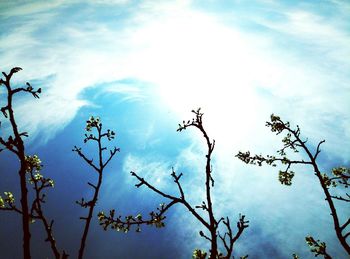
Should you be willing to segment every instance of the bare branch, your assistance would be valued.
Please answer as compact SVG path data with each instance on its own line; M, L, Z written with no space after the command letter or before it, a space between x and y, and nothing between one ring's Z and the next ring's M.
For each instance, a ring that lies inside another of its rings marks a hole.
M226 254L225 258L231 258L231 257L233 250L234 244L239 238L242 234L245 228L249 227L248 223L250 222L245 220L245 215L239 215L239 220L237 223L237 227L238 231L237 231L236 235L233 235L233 231L232 231L229 218L227 216L226 220L223 220L223 224L225 225L227 230L222 237L219 233L219 237L222 241L226 250ZM228 238L227 242L226 238Z
M331 196L331 198L338 200L345 201L346 202L350 202L350 200L349 194L346 194L349 198L345 198L341 196Z
M99 191L102 185L103 175L104 169L119 150L119 148L115 148L110 151L110 155L104 163L103 153L107 148L102 146L102 140L106 137L109 141L114 138L115 134L114 132L108 129L106 133L102 133L102 123L100 122L100 118L91 116L86 122L86 131L90 133L93 129L97 131L97 136L90 134L85 134L84 144L91 140L97 143L98 149L98 165L94 164L92 159L90 160L81 152L81 148L74 146L73 151L78 153L78 155L84 159L98 174L98 181L96 185L89 182L88 183L94 190L93 198L89 201L85 201L83 197L80 201L75 202L82 207L88 209L88 215L85 217L81 217L79 218L85 221L84 228L80 244L78 258L81 259L83 258L87 239L90 226L94 211L99 195Z
M211 244L212 240L212 239L205 235L203 231L199 231L199 235L204 238L207 239Z
M180 180L183 174L181 172L178 176L172 167L172 171L171 176L176 184L180 194L180 197L176 197L160 190L132 171L131 175L139 181L134 185L138 188L144 185L150 190L167 199L171 200L171 204L182 203L198 221L209 231L210 235L207 236L203 231L198 232L201 236L210 242L211 246L210 253L210 258L217 258L219 255L220 259L222 255L218 250L217 237L218 239L217 231L219 224L225 219L216 220L213 210L211 195L211 188L214 187L214 180L212 176L212 171L211 156L215 147L215 140L211 141L206 131L203 126L203 119L202 121L203 114L200 109L192 110L196 117L191 120L185 121L181 124L180 123L177 131L181 132L189 127L195 127L202 133L207 145L206 163L205 170L205 178L206 202L203 201L201 205L193 207L185 198L184 190L181 185ZM150 223L149 221L141 222L137 220L132 220L132 216L127 222L123 222L119 216L117 219L112 220L112 217L107 217L107 222L105 216L103 213L100 217L104 220L102 223L105 228L112 223L116 223L119 229L123 229L122 227L128 231L131 223L138 225ZM244 221L244 215L241 222L239 226L238 234L234 237L230 229L231 237L230 241L235 242L240 236L244 228L248 227L247 221ZM201 215L199 215L195 209L201 209L207 212L209 220L205 220ZM233 242L230 249L226 242L225 238L223 239L224 244L229 250L231 255L233 248ZM226 222L230 222L228 218ZM111 212L114 216L114 211Z
M6 141L4 141L0 136L0 144L2 144L5 148L9 150L18 156L19 154L18 150L14 149L17 147L13 144L15 144L13 140L12 141L12 137L8 139L10 140Z
M184 174L180 173L181 174L177 176L173 168L172 169L172 173L171 175L174 179L174 181L177 185L181 196L181 200L182 198L184 201L185 197L185 196L181 185L179 181L181 177Z
M81 148L79 148L75 146L74 145L74 149L72 149L72 151L78 153L79 156L85 160L85 162L89 164L92 167L99 173L99 169L93 164L93 160L92 159L88 159L81 151Z
M317 148L316 147L316 152L314 156L314 160L318 159L317 158L317 157L321 151L320 148L321 144L325 143L325 140L323 140L319 142Z
M342 231L350 224L350 218L348 218L348 219L340 228L341 232Z
M136 174L135 172L131 171L130 174L138 179L139 183L135 185L138 188L144 185L153 191L157 193L165 198L169 198L168 199L181 202L181 199L170 195L166 194L150 184L145 180Z
M88 181L88 185L95 189L95 191L97 187L91 183L89 182Z
M141 183L136 184L135 186L138 188L144 185L156 193L157 193L163 197L171 200L177 203L182 203L198 220L205 226L209 229L210 227L208 223L197 213L187 201L181 198L178 198L171 195L166 194L150 184L142 178L138 176L135 172L130 172L132 176L136 177L139 181Z
M346 239L350 236L350 232L349 232L344 235L344 239Z
M110 155L106 162L103 164L103 168L106 167L111 160L117 152L120 152L120 149L118 148L114 148L114 149L110 151Z

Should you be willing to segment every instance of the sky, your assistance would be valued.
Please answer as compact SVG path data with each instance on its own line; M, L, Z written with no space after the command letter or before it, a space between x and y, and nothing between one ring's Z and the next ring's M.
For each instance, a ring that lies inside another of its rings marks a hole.
M20 128L31 135L26 141L27 155L37 154L44 163L43 175L55 179L55 188L48 193L46 211L55 221L56 239L59 247L66 249L73 259L76 255L83 227L79 217L87 213L74 202L93 193L87 182L96 180L92 171L71 149L75 145L82 147L92 157L97 148L83 143L85 120L92 115L100 117L104 127L117 131L117 139L108 145L120 147L121 151L106 169L97 211L115 208L121 215L147 213L166 201L145 188L135 188L136 181L128 173L134 170L164 191L176 194L176 187L170 177L172 167L183 174L183 187L192 204L200 204L204 196L203 182L205 165L205 143L201 134L193 129L180 133L176 132L178 122L192 118L191 110L201 107L204 114L204 124L210 137L216 140L213 162L213 174L216 184L213 192L215 212L218 217L229 216L234 223L240 213L245 214L251 224L236 244L234 255L238 257L247 254L252 258L289 258L296 252L303 258L313 258L303 238L309 234L327 243L329 251L335 258L347 258L335 237L329 213L320 188L310 168L298 167L292 186L282 186L278 181L278 168L246 166L234 156L240 151L250 150L254 153L273 154L282 142L263 125L272 112L301 127L302 133L312 148L321 140L326 139L319 160L322 170L329 171L335 166L349 166L350 126L350 3L344 0L304 1L241 0L225 1L165 1L94 0L86 1L0 1L0 70L6 72L16 65L24 69L13 77L14 87L28 82L43 89L40 100L20 95L15 103L15 115ZM86 258L190 258L195 248L208 249L208 244L197 234L202 228L184 208L178 206L167 213L166 228L160 229L144 226L141 233L103 232L95 217L88 240ZM21 253L20 216L8 213L0 213L0 249L2 258L19 258ZM0 155L0 191L11 191L18 197L17 159L3 151ZM33 237L32 248L34 258L50 258L51 254L40 224L36 223L32 227ZM339 211L343 217L348 208L339 203ZM7 128L1 128L0 134L5 137ZM1 89L1 104L4 104L4 93Z

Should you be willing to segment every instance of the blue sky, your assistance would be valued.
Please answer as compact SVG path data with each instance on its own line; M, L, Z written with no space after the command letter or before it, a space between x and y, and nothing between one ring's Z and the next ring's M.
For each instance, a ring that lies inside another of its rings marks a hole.
M85 121L91 114L100 116L105 126L118 132L115 144L122 149L107 170L98 209L116 208L122 214L152 211L163 200L144 189L136 189L128 171L137 171L161 188L170 192L175 191L170 175L172 166L184 173L184 188L193 201L201 203L202 186L196 184L204 173L204 145L200 135L196 131L176 132L178 123L191 117L190 110L202 106L206 128L211 137L216 139L214 174L218 187L214 192L217 215L229 215L233 221L243 212L252 223L237 244L235 256L250 254L252 258L288 258L296 251L304 258L312 258L304 241L306 235L311 234L329 244L329 251L337 258L346 258L332 231L330 216L317 182L309 170L300 167L292 187L281 186L277 180L277 170L267 167L257 168L244 165L233 156L240 150L250 150L263 153L273 153L279 146L280 141L263 126L272 111L302 128L303 136L308 136L310 145L326 138L321 158L322 171L338 165L349 165L350 127L350 4L346 1L208 1L153 1L99 0L95 1L1 1L0 6L0 69L5 72L15 66L24 68L14 79L17 86L26 81L44 90L40 100L33 100L29 96L18 99L15 110L19 125L31 134L27 144L29 154L38 154L45 166L43 173L55 179L55 188L48 196L47 211L56 219L57 243L75 256L83 224L77 219L84 213L74 202L92 192L85 183L94 175L71 150L74 145L82 145ZM103 232L95 221L88 242L88 258L190 258L193 249L199 247L206 248L206 243L198 236L199 226L180 206L169 213L166 229L158 230L145 227L140 234ZM1 216L0 249L7 252L5 258L18 257L20 246L19 219L3 212ZM17 192L16 159L2 152L0 158L2 179L0 183L1 191L11 190ZM51 255L37 225L33 252L38 259ZM91 156L94 147L86 147Z

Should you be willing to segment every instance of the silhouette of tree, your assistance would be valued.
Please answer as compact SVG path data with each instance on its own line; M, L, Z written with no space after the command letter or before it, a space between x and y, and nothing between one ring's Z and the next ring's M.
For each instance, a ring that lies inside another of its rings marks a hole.
M347 239L350 235L348 227L350 223L350 216L345 222L341 224L334 200L348 203L350 200L350 195L344 190L349 187L350 169L343 167L337 167L332 170L332 175L328 173L321 173L317 158L321 151L320 147L325 141L323 140L319 142L314 153L307 144L307 140L303 140L300 135L300 129L297 125L295 129L291 128L290 123L282 121L280 117L272 114L270 120L265 125L278 135L285 132L284 138L282 139L283 147L277 151L278 156L266 155L268 156L256 155L251 155L250 151L244 152L240 152L235 156L247 164L252 164L260 166L264 163L275 167L278 163L286 167L279 171L279 181L285 185L291 185L295 173L291 170L291 166L299 164L311 166L314 170L314 174L318 179L332 216L334 229L337 237L340 243L350 257L350 247ZM326 249L326 244L308 235L305 239L311 250L316 256L321 255L325 258L331 258ZM287 150L297 153L297 152L303 152L307 159L305 160L292 160L287 157ZM344 193L340 195L332 195L331 188L337 188L338 193Z
M202 120L203 114L200 109L191 111L195 114L195 118L179 125L178 131L180 132L190 127L196 128L203 134L207 147L205 174L205 179L206 201L202 201L201 205L195 206L191 205L186 198L185 193L182 187L180 180L183 174L178 174L172 169L171 176L177 186L180 196L174 196L166 193L160 190L134 172L130 174L138 180L137 187L145 186L152 191L169 200L169 204L161 204L157 210L150 213L151 218L145 221L140 214L135 217L131 216L127 216L124 221L121 216L115 217L115 210L111 210L107 216L104 212L99 212L99 217L100 223L105 230L110 227L119 231L127 232L132 225L137 225L136 231L140 231L140 225L144 224L149 225L154 225L157 227L164 227L165 212L176 204L181 204L188 209L191 214L204 226L205 231L199 231L199 235L210 242L209 258L213 259L220 258L231 258L235 242L237 241L243 232L248 226L248 222L243 214L239 216L239 220L236 225L238 229L236 233L233 232L229 217L218 219L214 214L211 190L214 186L214 180L212 174L212 167L211 160L215 145L215 141L210 139L205 129L204 129ZM207 254L206 252L196 249L193 255L194 258L206 258ZM219 252L218 245L218 240L221 240L224 248L226 250L225 255ZM221 222L226 229L224 233L220 233L218 229ZM207 219L200 214L201 210L207 213Z
M31 94L38 99L41 92L41 88L34 90L32 86L27 82L25 87L13 88L10 82L14 74L22 70L20 67L14 67L8 75L4 72L2 72L6 80L0 78L0 86L2 85L6 87L7 101L6 105L1 108L1 111L5 118L9 120L11 131L12 131L6 140L0 137L0 144L4 147L0 149L1 153L5 148L17 156L20 162L19 176L20 178L21 202L21 208L16 207L14 195L10 192L4 192L5 196L5 199L0 196L0 210L17 212L22 215L23 243L23 258L31 258L30 245L31 234L29 224L34 222L36 218L43 223L45 230L48 236L46 241L50 242L52 250L56 258L60 258L60 253L57 248L55 240L53 236L53 220L49 222L45 216L41 204L45 202L45 194L42 193L45 188L53 187L54 183L52 179L45 178L40 173L42 167L40 159L36 155L32 156L25 155L25 148L23 140L23 137L28 137L28 133L19 131L15 118L13 106L13 98L16 93L26 92ZM35 197L29 210L27 180L27 176L29 173L29 181L33 186ZM67 256L63 250L62 258L66 258Z
M81 240L80 245L78 258L81 259L83 258L87 238L93 213L97 202L99 193L103 178L103 173L105 168L117 152L120 152L119 148L114 147L110 152L109 156L105 161L103 154L107 149L107 147L103 146L102 141L104 138L110 141L115 138L115 133L109 129L105 132L102 131L102 124L99 118L90 117L86 124L86 131L89 132L85 134L84 144L90 141L96 142L98 146L98 160L97 164L93 163L93 159L88 159L86 155L82 151L82 150L75 145L73 151L77 153L85 162L97 172L98 176L98 181L96 185L89 182L88 181L88 185L93 188L94 192L92 200L87 201L83 198L75 203L79 204L83 208L88 208L88 216L79 218L85 221L84 229ZM90 133L93 130L97 131L97 135Z
M31 236L29 226L30 218L28 204L28 198L27 196L28 192L26 184L26 172L25 149L24 144L22 138L29 135L25 132L21 133L18 129L17 124L15 120L14 113L12 105L14 95L20 92L27 92L32 93L34 97L38 97L37 93L30 85L26 88L18 88L12 89L10 81L13 75L23 69L16 67L11 70L9 74L2 72L6 80L0 79L0 85L5 86L7 93L7 104L0 109L6 119L8 119L11 125L12 130L12 134L5 141L1 136L0 142L5 148L15 154L18 158L20 162L20 167L19 172L21 192L21 207L23 235L23 249L24 257L30 258L30 240ZM12 204L12 194L4 194L7 196L7 200Z

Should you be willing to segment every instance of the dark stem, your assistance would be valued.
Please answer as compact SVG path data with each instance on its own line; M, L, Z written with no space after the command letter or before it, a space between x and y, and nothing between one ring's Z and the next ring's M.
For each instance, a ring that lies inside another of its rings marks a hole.
M6 81L2 81L6 87L8 93L7 98L8 103L7 105L7 109L15 140L14 144L17 148L17 152L15 153L19 159L21 164L20 163L19 178L20 176L21 204L22 218L23 240L23 258L27 259L31 258L30 247L30 243L31 235L29 225L30 220L28 206L28 194L26 176L26 172L25 149L24 144L20 134L19 133L17 125L15 121L14 112L12 106L12 99L14 92L11 88L10 84L10 80L13 74L13 68L8 76L4 73Z
M52 220L49 224L48 221L44 215L43 210L41 205L42 201L42 197L40 197L40 193L43 188L43 186L39 187L37 182L34 178L32 170L31 173L31 177L34 184L35 196L36 194L35 199L33 206L34 209L37 214L37 218L39 218L43 223L46 233L47 233L47 237L46 241L50 242L51 248L52 251L56 259L60 259L60 253L57 248L55 238L54 240L53 231L53 225L54 221Z
M211 174L211 155L214 149L215 144L215 140L211 143L209 138L201 123L197 126L203 134L205 139L207 143L208 149L206 157L206 180L205 184L206 188L207 208L208 215L209 217L210 227L211 241L211 245L210 258L214 259L217 258L218 249L217 244L217 223L214 216L211 197L211 184L213 187L214 183Z
M78 258L81 259L83 258L84 253L86 245L86 242L90 226L91 220L93 216L94 209L96 205L98 198L99 191L102 183L103 169L104 169L103 160L102 154L103 150L101 142L101 127L97 125L98 135L98 141L97 139L99 154L99 168L98 168L94 166L92 167L96 170L97 168L98 176L98 182L96 186L94 186L90 183L89 185L94 188L94 193L93 198L87 205L89 208L88 216L86 218L82 218L86 221L85 224L83 234L82 236L80 245ZM88 163L91 164L93 163Z
M146 186L153 191L158 194L165 198L172 200L172 204L180 203L184 205L191 213L194 216L209 230L210 230L210 226L195 210L185 199L175 197L167 194L159 190L155 187L150 184L145 180L139 176L134 172L131 172L132 176L136 177L136 178L141 182L135 186L140 187L141 185L145 185Z

